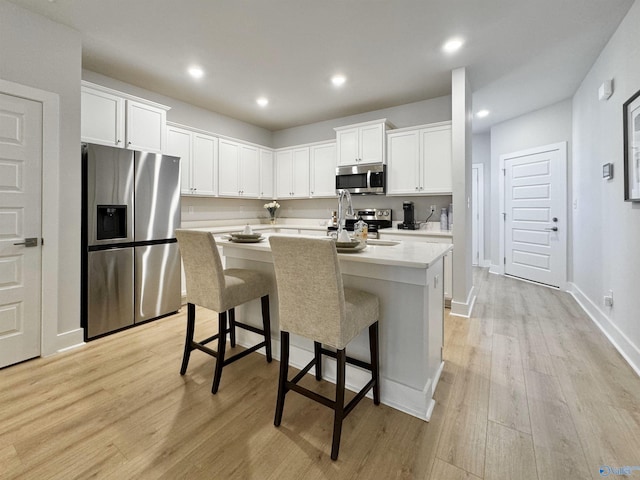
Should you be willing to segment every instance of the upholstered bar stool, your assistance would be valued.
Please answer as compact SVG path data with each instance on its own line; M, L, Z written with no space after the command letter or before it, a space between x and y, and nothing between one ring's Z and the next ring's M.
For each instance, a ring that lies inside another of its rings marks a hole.
M374 404L380 404L378 345L378 324L379 308L378 297L366 292L344 287L338 261L335 242L329 239L273 236L269 239L272 251L279 299L279 314L281 342L281 360L277 401L274 424L279 427L282 419L285 396L290 389L335 410L331 459L337 460L343 420L372 388ZM322 354L336 358L337 364L336 394L334 400L297 385L298 381L315 365L316 380L322 380ZM292 379L288 379L290 332L314 340L314 359ZM372 378L345 407L344 403L346 362L371 371ZM369 363L346 356L345 346L368 326L371 362ZM331 347L337 351L329 350L322 345Z
M272 361L270 329L269 296L272 285L269 279L258 272L247 269L223 269L221 259L213 235L207 232L188 230L175 230L184 266L187 288L187 330L182 364L180 374L186 373L191 351L196 349L216 357L216 363L212 388L213 395L218 391L223 367L265 346L267 363ZM218 333L201 341L194 341L195 319L195 309L196 305L218 312ZM263 341L229 358L225 358L226 342L226 333L230 334L231 347L235 347L235 326L265 336ZM261 298L263 329L237 321L235 317L235 307L257 298ZM205 345L218 339L218 351L213 350ZM227 312L230 326L227 328Z

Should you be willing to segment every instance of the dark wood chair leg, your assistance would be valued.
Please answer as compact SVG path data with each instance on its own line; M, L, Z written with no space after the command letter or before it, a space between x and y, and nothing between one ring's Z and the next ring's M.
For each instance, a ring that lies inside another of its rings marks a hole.
M315 377L318 381L322 380L322 363L321 346L321 342L314 342L314 346L315 366Z
M334 419L333 440L332 444L331 457L332 460L336 460L338 457L341 435L342 424L344 417L345 376L346 356L345 348L336 352L337 366L336 391L336 399Z
M190 354L193 349L192 345L194 336L195 326L195 305L191 303L188 303L187 308L187 326L185 342L182 365L181 364L180 374L183 375L186 373L187 368L190 357Z
M281 343L280 369L278 387L277 401L274 422L274 426L280 426L282 418L285 398L287 391L286 382L287 384L289 356L289 332L281 331L280 339Z
M272 358L271 331L269 298L269 294L265 296L261 297L261 301L263 324L266 356L267 362L271 364Z
M211 393L216 394L219 387L224 361L226 346L227 315L227 311L219 314L219 334L217 356L213 383Z
M233 349L236 345L236 333L235 312L235 308L231 308L228 313L229 313L229 317L230 337L230 345Z
M375 382L373 386L373 397L375 406L380 404L380 387L379 364L379 344L378 323L377 321L369 327L369 337L372 372L372 378Z

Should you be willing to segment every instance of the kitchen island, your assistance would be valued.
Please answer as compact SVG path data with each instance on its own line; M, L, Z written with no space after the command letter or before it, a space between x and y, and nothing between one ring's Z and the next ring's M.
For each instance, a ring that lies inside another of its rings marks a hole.
M443 366L442 358L444 305L443 294L443 257L452 247L446 244L403 242L384 242L376 244L371 243L363 252L338 255L345 285L374 293L380 298L380 352L381 398L382 403L428 421L435 404L433 397ZM249 268L260 271L276 281L268 239L256 244L233 243L222 237L217 237L216 241L221 248L227 268ZM313 357L313 343L309 340L292 335L290 361L292 366L301 368ZM368 336L364 332L347 346L348 355L369 360ZM347 389L358 391L370 378L368 373L355 367L347 366ZM272 338L274 342L274 357L279 357L279 341L277 292L273 292L271 300ZM250 302L236 309L240 318L249 324L260 318L260 302ZM243 346L257 343L255 334L239 329L237 341ZM335 382L335 361L326 358L324 367L325 377Z

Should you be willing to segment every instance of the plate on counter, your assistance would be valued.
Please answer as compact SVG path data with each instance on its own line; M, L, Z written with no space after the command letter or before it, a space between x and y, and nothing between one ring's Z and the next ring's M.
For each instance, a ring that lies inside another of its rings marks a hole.
M352 240L348 242L344 242L336 241L336 247L339 249L349 249L358 247L361 243L357 240Z
M232 238L241 239L258 239L262 237L262 233L254 233L248 234L240 232L236 232L238 233L232 233L230 234Z
M350 246L351 247L342 248L337 246L337 252L340 253L357 253L363 251L368 246L365 244L360 244L360 242L357 242L358 244L352 247Z
M247 238L233 237L233 236L229 238L229 241L236 243L257 243L262 241L266 237L258 236L260 237Z

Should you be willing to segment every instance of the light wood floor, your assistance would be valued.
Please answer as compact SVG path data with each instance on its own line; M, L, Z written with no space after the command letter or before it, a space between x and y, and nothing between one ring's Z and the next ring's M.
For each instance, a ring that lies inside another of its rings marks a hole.
M111 478L116 479L391 479L598 479L600 466L640 466L640 380L568 294L476 270L474 277L479 294L472 319L446 317L445 369L436 393L438 402L429 424L383 405L376 407L366 398L345 421L339 461L329 459L332 422L331 411L300 396L288 394L281 428L273 427L278 363L267 364L258 353L225 368L219 394L210 395L213 359L194 351L187 376L178 375L183 342L184 313L87 344L81 348L46 359L38 359L0 370L0 478L55 479ZM325 394L332 391L331 385L322 385ZM200 322L211 328L215 322Z

